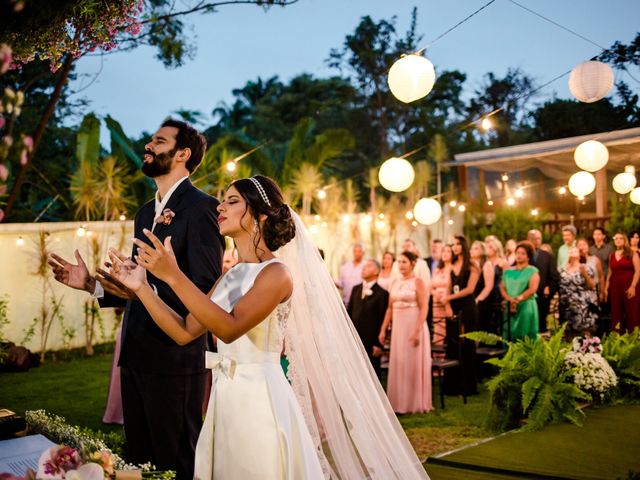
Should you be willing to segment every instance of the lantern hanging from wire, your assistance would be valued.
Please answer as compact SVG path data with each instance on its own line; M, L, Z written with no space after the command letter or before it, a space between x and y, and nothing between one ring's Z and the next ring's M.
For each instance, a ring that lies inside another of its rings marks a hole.
M586 103L593 103L605 97L612 90L614 83L614 76L611 67L603 62L595 61L587 61L576 66L571 72L569 79L569 88L572 94L579 100Z
M583 170L590 172L595 172L605 167L609 159L609 153L607 147L600 142L593 140L588 140L588 141L581 143L574 152L574 159L577 166Z
M583 196L587 196L595 190L596 182L595 177L590 173L585 171L581 171L576 173L571 176L568 183L568 187L570 192L577 197Z
M408 189L412 184L415 177L415 173L413 167L410 162L402 158L392 157L384 162L380 168L378 175L380 184L386 189L393 192L401 192Z
M431 225L437 222L440 218L442 214L442 208L439 202L432 198L421 198L415 205L413 210L414 218L420 223L424 225Z
M617 193L622 194L626 194L630 192L635 188L637 183L635 173L635 167L631 165L626 165L624 172L617 175L613 178L612 184L613 188Z
M435 70L432 63L420 54L409 54L403 56L394 63L389 70L388 79L388 84L392 94L399 100L405 103L410 103L426 96L432 89L436 80Z

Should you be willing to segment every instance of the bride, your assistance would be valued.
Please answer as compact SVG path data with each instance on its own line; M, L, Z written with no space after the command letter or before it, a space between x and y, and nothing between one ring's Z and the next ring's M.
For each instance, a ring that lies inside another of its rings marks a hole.
M179 344L186 344L209 329L218 339L218 353L206 352L206 366L213 370L214 383L205 420L196 448L195 477L199 479L394 479L428 478L392 411L324 264L301 220L284 202L279 187L268 177L256 176L235 181L228 188L218 209L220 232L234 239L240 262L220 278L208 295L203 294L181 271L172 252L170 236L162 244L149 230L144 231L150 243L134 238L137 249L136 263L111 249L112 274L136 293L158 325ZM146 281L147 269L173 289L190 313L186 318L180 317L159 298ZM279 364L283 341L290 362L288 383Z

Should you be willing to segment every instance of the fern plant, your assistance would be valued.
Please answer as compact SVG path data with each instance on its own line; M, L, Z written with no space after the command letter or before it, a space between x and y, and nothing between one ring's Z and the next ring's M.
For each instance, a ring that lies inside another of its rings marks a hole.
M605 336L602 342L602 355L614 370L619 380L618 385L620 397L640 398L640 330L636 327L633 332L620 335L618 332L613 332Z
M491 359L486 362L498 367L499 373L487 382L490 395L490 402L486 425L491 429L504 430L517 427L524 418L525 424L522 430L537 430L549 423L568 420L580 426L583 414L577 407L580 400L589 400L590 396L579 389L573 382L573 371L566 368L564 358L569 347L562 341L564 326L547 341L540 337L534 340L527 338L508 344L509 348L504 357ZM497 336L480 332L474 332L463 335L472 340L490 344L504 340Z

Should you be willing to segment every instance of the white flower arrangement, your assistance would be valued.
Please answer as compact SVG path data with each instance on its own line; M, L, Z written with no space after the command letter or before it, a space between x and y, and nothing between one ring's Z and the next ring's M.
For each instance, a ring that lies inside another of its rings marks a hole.
M594 394L598 394L602 401L606 392L617 385L618 381L617 376L604 357L599 353L583 353L572 351L565 355L565 364L567 368L574 369L574 383L582 390L588 393Z
M78 427L67 424L64 418L56 415L51 415L42 409L34 411L26 411L25 416L29 431L44 435L52 441L76 449L85 449L94 452L104 452L108 453L115 470L133 471L137 470L141 472L143 478L150 478L167 480L175 478L175 471L155 472L155 466L150 463L135 465L126 463L123 459L111 451L103 441L81 431Z

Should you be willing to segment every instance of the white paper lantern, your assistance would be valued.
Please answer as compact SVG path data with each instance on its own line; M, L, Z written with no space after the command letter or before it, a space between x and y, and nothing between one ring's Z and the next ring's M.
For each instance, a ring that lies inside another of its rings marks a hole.
M640 205L640 187L635 187L630 193L630 199L632 203Z
M609 155L607 147L600 142L594 140L590 140L580 144L576 149L574 153L574 159L577 166L583 170L590 172L595 172L603 168L608 163Z
M614 84L614 76L611 68L607 64L597 61L587 61L576 66L571 72L569 79L569 88L572 94L579 100L586 103L593 103L605 97L611 90Z
M413 212L414 214L414 218L420 223L426 225L431 225L437 222L440 218L442 214L442 208L439 202L432 198L422 198L415 204Z
M415 54L410 54L404 56L395 62L390 69L388 77L388 84L393 95L399 100L405 103L409 103L424 97L432 90L435 82L435 71L432 63L427 59L421 55Z
M414 181L415 175L413 167L407 160L399 158L393 157L384 162L380 168L378 176L381 185L386 189L393 192L401 192L409 188Z
M596 182L595 178L590 172L581 171L576 173L571 176L568 183L569 191L574 195L578 197L583 196L587 196L595 190Z
M636 182L635 169L632 165L625 166L625 171L615 176L612 182L613 189L620 194L626 194L632 191L636 186Z

